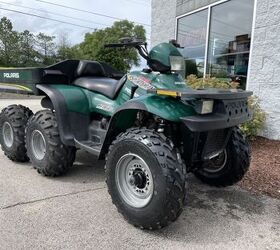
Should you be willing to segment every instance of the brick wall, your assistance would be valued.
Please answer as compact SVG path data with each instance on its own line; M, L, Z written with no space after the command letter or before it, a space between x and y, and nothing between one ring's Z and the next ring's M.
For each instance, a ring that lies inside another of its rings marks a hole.
M256 18L255 23L254 38L252 46L251 63L248 86L248 89L253 90L255 94L259 96L261 100L261 105L268 114L268 118L266 128L262 135L268 138L280 140L280 24L280 0L257 0Z

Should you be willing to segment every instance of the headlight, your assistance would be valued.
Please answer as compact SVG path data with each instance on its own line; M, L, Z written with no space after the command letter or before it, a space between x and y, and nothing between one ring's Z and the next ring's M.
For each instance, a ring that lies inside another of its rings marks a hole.
M175 72L182 75L183 78L185 78L185 61L183 57L179 56L170 56L170 59L171 71Z
M202 107L201 114L206 114L211 113L213 112L213 108L214 102L213 100L208 100L206 101L202 101Z
M200 101L195 101L195 103L194 108L197 113L202 114L208 114L213 112L214 101L212 100L198 100Z

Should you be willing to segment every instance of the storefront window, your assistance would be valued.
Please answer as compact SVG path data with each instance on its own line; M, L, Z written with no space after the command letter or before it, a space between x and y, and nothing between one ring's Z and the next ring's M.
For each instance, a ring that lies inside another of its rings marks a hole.
M207 29L208 10L203 11L195 13L197 14L187 16L181 19L178 23L178 35L177 40L180 45L184 47L181 52L184 56L186 60L186 73L187 75L191 74L195 74L199 76L203 76L205 59L205 53Z
M251 38L252 25L254 4L254 0L230 0L220 4L208 7L204 10L183 17L178 19L177 38L179 43L184 47L182 53L186 59L186 64L191 70L185 70L189 74L195 74L202 77L208 75L220 78L238 78L243 88L245 87L246 83L248 69Z
M207 73L218 78L236 77L240 78L241 84L245 84L247 76L248 68L252 25L254 2L253 0L234 0L212 7L209 43L209 48L207 69Z

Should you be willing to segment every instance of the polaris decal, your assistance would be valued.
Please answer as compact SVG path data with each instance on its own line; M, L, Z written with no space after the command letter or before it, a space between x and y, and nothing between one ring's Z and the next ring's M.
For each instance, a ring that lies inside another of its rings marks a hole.
M112 106L107 104L99 104L96 106L96 110L97 109L103 110L109 112L113 112L114 110Z
M11 79L12 78L17 79L21 78L20 77L19 73L3 73L3 77L6 78Z
M137 76L129 75L128 78L128 80L132 82L136 85L143 89L147 90L150 89L154 89L154 88L151 84L151 80L146 78L142 76Z

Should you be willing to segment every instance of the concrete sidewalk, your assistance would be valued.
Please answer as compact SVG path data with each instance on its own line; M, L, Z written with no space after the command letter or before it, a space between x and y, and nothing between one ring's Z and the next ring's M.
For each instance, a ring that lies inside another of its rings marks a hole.
M237 187L233 187L221 189L213 188L201 184L193 177L189 178L188 203L180 218L168 227L158 231L152 232L139 230L128 224L116 210L111 201L106 189L104 178L104 161L99 162L86 153L79 152L74 166L66 176L57 178L48 178L40 176L29 163L25 164L19 164L9 161L0 151L0 249L132 249L262 249L280 249L280 200L273 199L263 196L255 196ZM28 100L27 105L36 110L39 109L37 100ZM9 101L0 100L0 106L9 104ZM14 99L11 103L16 103Z

